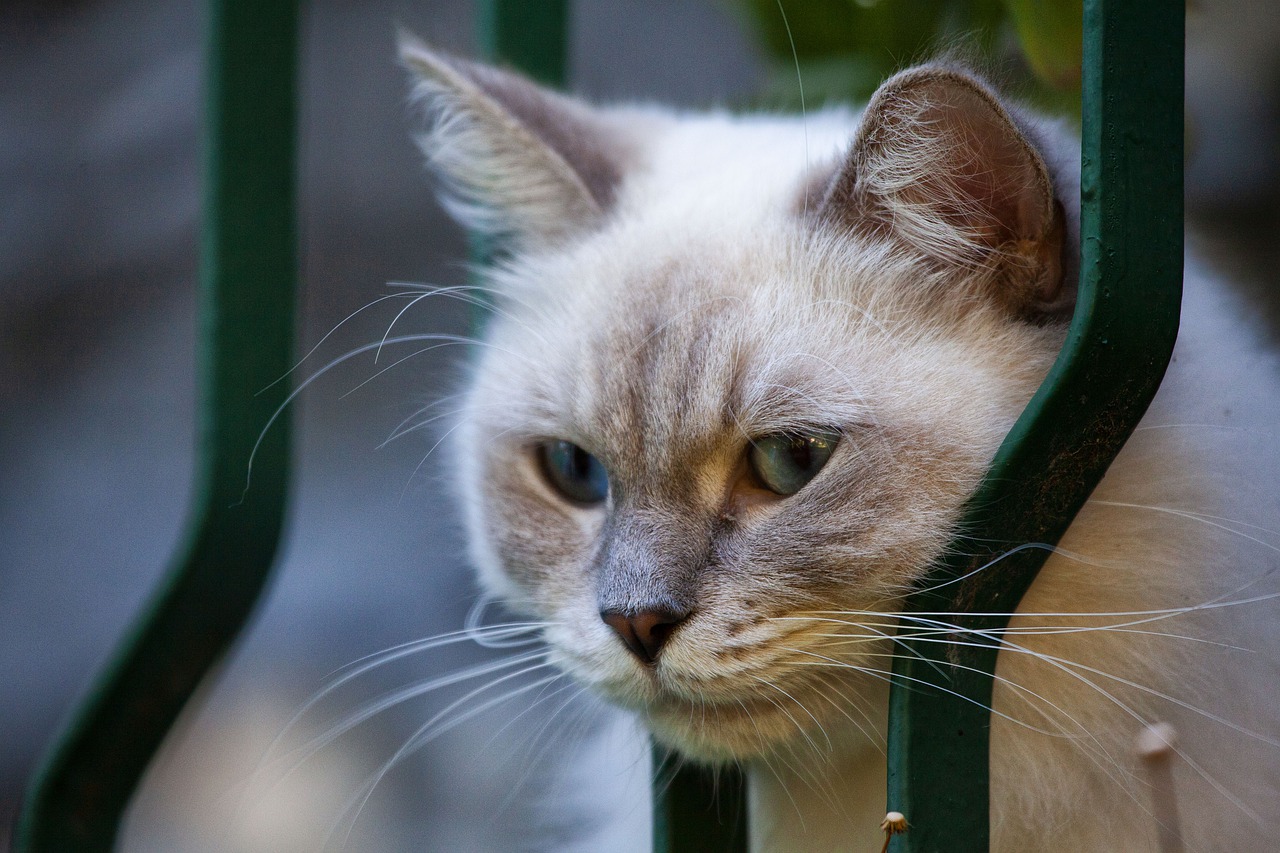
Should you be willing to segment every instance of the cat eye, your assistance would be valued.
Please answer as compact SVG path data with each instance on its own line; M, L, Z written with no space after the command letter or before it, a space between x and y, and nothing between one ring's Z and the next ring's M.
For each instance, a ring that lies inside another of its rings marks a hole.
M594 505L604 501L608 493L608 476L602 464L593 456L575 444L564 440L550 440L539 445L538 453L543 473L549 483L564 497L572 502L585 505Z
M814 478L825 465L834 451L840 437L837 432L817 432L813 433L776 433L753 441L749 453L749 463L754 473L765 487L782 496L793 495Z

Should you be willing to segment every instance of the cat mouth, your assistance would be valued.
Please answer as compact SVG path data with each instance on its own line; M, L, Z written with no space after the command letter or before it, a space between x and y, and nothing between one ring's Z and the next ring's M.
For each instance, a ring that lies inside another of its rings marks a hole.
M607 701L637 714L659 742L695 759L722 762L766 757L782 749L803 749L824 753L833 748L826 732L848 727L848 719L856 719L859 728L875 741L879 727L867 720L868 708L876 706L875 685L847 671L834 679L814 666L804 666L807 656L790 666L775 657L750 662L741 654L717 667L679 655L668 661L665 651L653 665L618 667L602 679L598 662L582 658L569 646L558 646L561 666Z

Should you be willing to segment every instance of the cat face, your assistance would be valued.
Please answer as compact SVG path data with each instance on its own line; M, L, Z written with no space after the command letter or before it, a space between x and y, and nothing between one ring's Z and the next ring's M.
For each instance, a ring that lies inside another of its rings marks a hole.
M424 144L462 221L506 236L509 253L489 275L498 299L454 444L476 563L488 588L541 621L554 660L577 679L643 717L658 737L699 758L745 758L815 738L816 731L878 727L895 602L949 542L965 500L1057 352L1072 296L1063 267L1071 231L1041 153L981 83L948 68L917 68L888 81L861 117L835 112L794 119L695 117L628 108L596 111L502 73L405 45L404 59L417 73L436 121Z

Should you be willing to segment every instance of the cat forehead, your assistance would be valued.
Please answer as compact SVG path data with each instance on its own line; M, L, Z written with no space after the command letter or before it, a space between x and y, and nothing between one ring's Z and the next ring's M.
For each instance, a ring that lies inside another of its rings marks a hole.
M541 251L525 251L491 274L494 288L505 295L480 377L490 400L502 400L508 429L524 435L569 438L597 451L603 445L690 442L806 426L843 426L866 420L889 399L908 408L942 375L981 359L972 348L1003 334L976 314L960 324L936 303L941 275L917 258L870 237L828 234L805 217L800 197L827 155L838 155L849 139L849 113L818 113L807 120L718 116L672 119L646 143L647 157L624 182L609 220L597 230Z
M526 281L524 293L504 304L485 372L499 398L509 402L519 430L590 441L592 434L615 433L657 441L857 423L872 415L868 395L918 369L922 350L947 345L908 303L921 271L900 257L873 247L850 254L846 243L825 248L797 222L758 234L750 241L721 243L688 239L679 247L635 245L626 250L616 241L591 242L558 257L509 268L505 274Z
M814 173L829 177L848 148L856 126L856 114L844 109L830 109L802 117L762 115L738 116L722 113L669 117L647 135L636 165L624 179L617 200L617 220L633 228L648 223L655 226L679 226L687 231L723 231L755 225L761 217L794 213L801 190Z

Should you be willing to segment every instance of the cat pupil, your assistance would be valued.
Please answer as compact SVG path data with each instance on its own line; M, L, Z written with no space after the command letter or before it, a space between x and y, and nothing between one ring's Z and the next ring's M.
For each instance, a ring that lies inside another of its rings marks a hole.
M790 450L792 460L797 468L803 471L808 471L811 466L812 457L808 440L797 438L792 441Z
M564 497L574 503L592 505L602 502L608 494L608 476L602 464L593 456L577 445L564 440L553 440L540 445L539 451L544 475L550 484Z

